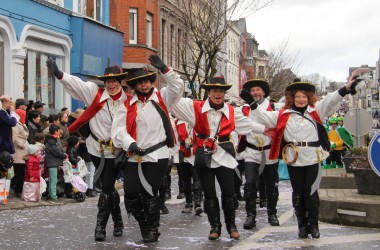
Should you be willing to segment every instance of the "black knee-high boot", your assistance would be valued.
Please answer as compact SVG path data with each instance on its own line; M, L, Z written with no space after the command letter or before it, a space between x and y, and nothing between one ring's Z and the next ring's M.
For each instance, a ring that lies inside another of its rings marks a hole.
M306 205L308 212L309 210L308 216L309 228L312 238L319 238L320 236L318 221L319 209L319 196L317 192L314 193L314 194L306 196Z
M111 211L111 209L109 205L109 198L111 195L102 192L99 197L98 204L98 210L96 226L95 231L95 240L98 241L104 241L106 237L106 227Z
M120 196L117 190L115 190L111 195L112 197L110 201L111 209L111 213L114 224L114 227L113 236L117 237L121 237L123 233L124 226L121 213L120 204Z
M219 202L217 198L211 199L204 198L204 212L207 214L209 222L211 226L209 237L210 240L215 240L219 238L221 234L221 225L222 227L220 220L220 211Z
M277 217L277 210L276 208L279 194L277 185L272 187L266 187L267 201L267 206L268 222L269 222L271 226L279 226L279 221Z
M157 196L147 200L144 200L143 205L144 203L144 209L146 217L146 231L144 235L143 236L143 241L146 242L153 242L157 241L160 234L158 230L160 223L160 215L161 199Z
M138 221L142 237L145 238L146 232L147 231L146 224L146 216L143 205L141 197L135 198L137 199L130 200L125 197L125 201L124 199L126 209L128 214L132 214L135 218Z
M256 216L256 205L257 189L253 187L255 186L252 184L246 183L244 186L244 191L245 205L247 216L246 221L243 226L244 229L251 229L256 226L256 220L255 222Z
M230 236L230 238L237 239L240 237L240 236L235 223L235 212L239 205L237 198L235 196L229 197L222 196L222 206L224 213L225 218L226 228Z
M192 189L194 205L195 214L198 215L199 215L204 212L201 205L203 200L203 192L199 179L195 170L194 168L193 171L193 180Z
M293 205L297 219L298 225L299 230L298 235L301 238L307 238L308 233L307 228L308 224L306 216L306 211L305 202L303 194L301 194L293 193L292 196Z

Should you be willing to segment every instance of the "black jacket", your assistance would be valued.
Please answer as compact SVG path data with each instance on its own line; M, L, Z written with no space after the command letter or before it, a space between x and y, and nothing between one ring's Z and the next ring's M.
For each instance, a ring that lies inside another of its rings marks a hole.
M77 163L79 162L80 158L78 158L78 156L77 149L73 147L69 147L66 152L69 156L69 159L70 163L76 167L77 167Z
M59 141L52 136L51 135L47 135L45 141L45 163L47 168L57 167L63 165L63 160L66 159L66 154Z

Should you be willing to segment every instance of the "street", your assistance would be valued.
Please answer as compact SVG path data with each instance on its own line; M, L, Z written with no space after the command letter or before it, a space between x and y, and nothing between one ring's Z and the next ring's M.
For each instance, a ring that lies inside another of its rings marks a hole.
M184 200L171 199L167 203L170 213L161 217L160 237L158 242L147 244L142 242L137 222L132 217L127 218L122 197L122 208L125 228L122 238L116 238L112 236L111 217L107 227L107 238L105 242L94 242L94 236L95 218L97 210L97 198L88 199L82 203L73 203L61 206L40 207L5 211L0 212L0 249L103 249L107 248L118 249L265 249L378 249L380 245L380 229L370 228L349 227L320 223L321 238L301 240L297 236L297 227L291 204L291 189L289 181L280 181L280 198L278 206L278 213L281 227L271 227L267 222L266 210L262 208L258 209L257 228L253 230L244 230L242 226L245 220L244 202L240 202L240 206L237 212L236 224L241 235L240 240L231 240L228 235L223 222L222 235L220 240L213 242L208 240L209 225L205 213L201 217L190 214L184 214L180 212L184 206ZM172 185L172 197L177 196L177 179L174 175Z

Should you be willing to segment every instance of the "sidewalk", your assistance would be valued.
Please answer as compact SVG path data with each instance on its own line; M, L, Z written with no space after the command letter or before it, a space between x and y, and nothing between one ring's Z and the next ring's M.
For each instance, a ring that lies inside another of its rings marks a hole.
M0 212L4 210L11 210L16 209L20 210L22 209L35 207L46 206L57 206L64 205L77 202L73 199L65 198L66 197L59 198L58 203L53 204L48 201L44 200L40 200L39 202L30 202L24 201L20 198L13 196L15 197L9 198L8 196L8 203L4 205L0 205ZM115 188L118 190L122 190L123 188L124 187L117 182L115 184ZM89 200L97 200L99 196L92 198L86 197L86 200L83 202L87 202Z
M375 227L380 228L380 195L366 195L358 194L356 187L356 183L353 174L347 174L345 169L325 169L324 168L319 192L320 200L320 208L319 219L324 222L354 226Z

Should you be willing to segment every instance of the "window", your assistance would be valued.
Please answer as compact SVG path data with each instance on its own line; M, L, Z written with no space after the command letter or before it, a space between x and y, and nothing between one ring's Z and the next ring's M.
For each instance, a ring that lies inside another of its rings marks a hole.
M174 30L174 26L172 23L170 26L170 55L169 53L170 59L169 57L170 66L173 66L174 64L175 57L174 42L174 35L175 37Z
M162 19L161 24L161 53L162 59L165 61L163 62L167 61L165 59L166 54L165 51L165 45L166 41L165 37L166 29L166 20Z
M152 34L153 30L152 19L153 19L151 14L148 13L146 16L146 43L148 47L152 47Z
M63 107L64 103L64 92L61 85L55 78L51 77L51 72L48 72L48 69L46 65L46 61L48 56L54 58L59 68L63 69L63 61L64 57L48 54L44 52L28 49L24 64L25 79L24 84L24 95L26 99L31 100L39 100L42 102L47 104L48 108L59 110Z
M181 67L181 63L182 53L181 53L183 48L182 39L182 33L181 29L178 29L177 34L177 58L178 56L177 64L177 68L180 69Z
M92 18L98 21L101 21L101 0L86 0L85 8L86 14L87 16ZM81 2L85 0L83 0L78 0L78 2Z
M129 21L129 43L132 44L137 44L137 9L133 8L130 8L129 12L130 16Z

